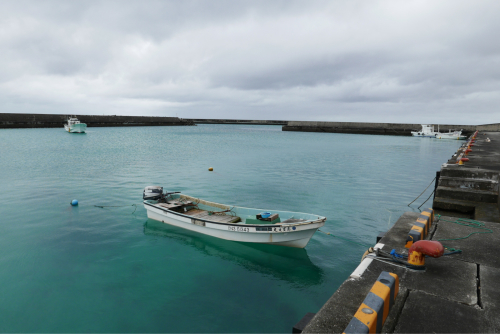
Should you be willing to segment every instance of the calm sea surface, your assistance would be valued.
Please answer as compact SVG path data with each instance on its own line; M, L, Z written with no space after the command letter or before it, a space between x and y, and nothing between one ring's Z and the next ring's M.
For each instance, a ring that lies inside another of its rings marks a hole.
M89 128L87 134L70 134L60 129L12 129L0 131L0 332L289 332L306 312L317 312L359 263L365 247L317 232L304 250L266 245L252 245L220 240L149 220L141 204L143 187L150 185L161 185L168 189L222 203L273 210L286 210L312 213L328 217L322 230L360 243L373 245L379 232L387 230L403 212L413 210L407 206L431 181L440 167L455 151L462 142L408 137L315 133L283 132L279 126L201 125L194 127L143 127ZM431 187L414 206L420 205L431 193ZM69 206L72 199L79 199L79 207ZM99 208L94 205L121 207Z

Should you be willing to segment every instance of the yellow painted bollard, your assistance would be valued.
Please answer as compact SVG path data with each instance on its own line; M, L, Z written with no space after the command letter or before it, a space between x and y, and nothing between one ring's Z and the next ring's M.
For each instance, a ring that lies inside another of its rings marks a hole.
M430 216L427 214L420 213L422 214L417 218L416 223L418 223L422 224L417 226L423 226L424 228L424 237L426 237L427 236L430 229L431 222L430 221Z
M344 333L380 333L383 325L389 313L391 307L393 306L399 291L399 277L395 274L383 271L380 275L368 294L360 306L352 319L344 331Z
M423 210L421 213L421 215L428 216L430 221L429 222L429 228L430 228L434 221L434 210L431 208L430 208Z

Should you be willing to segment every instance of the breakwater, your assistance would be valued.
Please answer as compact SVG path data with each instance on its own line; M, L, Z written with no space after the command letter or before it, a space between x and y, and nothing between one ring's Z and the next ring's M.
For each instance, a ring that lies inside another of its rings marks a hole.
M340 133L365 134L376 135L388 135L411 136L411 131L418 131L422 129L421 124L389 123L374 123L352 122L321 122L299 121L290 121L281 129L284 131L317 132ZM480 127L484 127L487 126L465 125L458 125L440 124L438 129L442 132L447 132L450 130L462 130L463 135L470 135ZM488 131L500 131L500 124L486 125L489 127ZM438 130L436 124L435 131ZM479 130L486 130L482 128Z
M182 119L175 117L132 116L91 115L76 115L81 122L86 124L90 127L112 127L135 126L181 126L196 125L190 120ZM0 128L54 128L63 127L64 124L71 115L55 114L26 114L0 113Z

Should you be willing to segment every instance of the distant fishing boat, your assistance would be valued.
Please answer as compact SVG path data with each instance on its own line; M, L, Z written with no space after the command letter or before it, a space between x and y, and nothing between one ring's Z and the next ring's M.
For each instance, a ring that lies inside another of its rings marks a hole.
M462 135L461 129L460 131L454 130L456 131L449 130L449 132L447 133L436 132L435 138L440 139L454 139L456 140L465 139L468 137L464 135Z
M321 216L303 213L283 211L270 211L226 205L207 201L175 192L163 193L163 187L155 186L149 186L144 189L143 198L148 218L179 227L215 237L228 240L244 242L270 244L300 248L304 248L318 228L324 226L326 218Z
M438 133L434 131L434 126L432 125L422 124L422 129L419 131L413 131L411 132L412 136L421 137L426 137L435 138L435 135Z
M73 133L85 133L87 126L85 123L81 123L76 117L69 117L67 121L64 125L65 130L68 132Z
M413 131L411 132L412 136L421 137L426 137L440 139L464 139L468 138L464 135L462 135L462 131L453 130L449 130L449 132L443 132L445 133L439 131L439 124L438 126L438 130L436 133L434 130L434 126L432 125L422 124L422 129L419 131Z

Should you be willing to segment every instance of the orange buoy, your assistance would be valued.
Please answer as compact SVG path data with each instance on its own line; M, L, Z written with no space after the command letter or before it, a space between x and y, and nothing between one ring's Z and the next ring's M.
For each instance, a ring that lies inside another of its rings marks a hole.
M460 161L466 162L470 160L467 158L462 158L461 157Z

